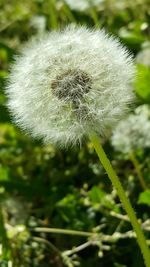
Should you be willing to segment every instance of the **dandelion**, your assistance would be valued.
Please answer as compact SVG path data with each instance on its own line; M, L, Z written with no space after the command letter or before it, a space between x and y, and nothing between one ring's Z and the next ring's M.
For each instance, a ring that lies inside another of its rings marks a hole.
M16 59L16 61L12 67L9 83L7 87L8 105L17 123L24 129L29 131L33 136L42 138L46 142L50 142L62 146L74 145L81 142L87 135L93 143L95 149L110 179L117 190L119 196L130 219L133 227L137 235L137 239L145 260L146 267L150 267L150 254L147 246L146 241L131 205L116 174L113 169L103 149L99 140L99 136L105 136L108 132L112 130L118 121L123 118L134 98L131 85L135 73L132 58L124 47L120 44L118 40L99 30L89 30L85 27L68 27L60 32L54 32L50 33L44 38L38 41L32 43L22 51L22 55Z
M129 115L126 119L121 121L117 126L113 132L112 139L112 144L116 150L126 155L130 155L131 152L139 149L144 148L150 147L150 110L148 106L147 105L143 105L141 106L140 106L136 109L134 114Z
M81 143L84 138L88 135L91 129L99 135L104 136L112 129L120 119L124 117L129 105L133 100L133 93L130 85L133 79L134 69L131 57L128 54L126 49L114 38L107 35L104 31L94 30L89 30L84 27L77 28L69 27L61 32L54 32L49 34L43 39L33 43L23 50L21 57L18 57L12 69L7 90L9 101L8 105L14 116L16 121L23 129L27 130L35 137L40 137L46 142L50 142L62 146L67 146L72 144Z
M136 61L138 64L142 64L148 67L150 67L150 46L147 46L141 50L137 55L136 57Z
M144 179L137 159L136 160L136 155L135 151L144 148L142 149L150 147L150 110L148 105L143 105L136 108L135 113L130 115L124 120L119 123L113 133L112 138L112 144L116 150L123 154L131 160L134 166L138 176L141 186L144 190L148 188L147 187Z

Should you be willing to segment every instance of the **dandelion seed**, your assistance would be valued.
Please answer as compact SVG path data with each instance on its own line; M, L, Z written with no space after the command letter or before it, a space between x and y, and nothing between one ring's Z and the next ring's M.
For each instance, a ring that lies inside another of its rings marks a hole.
M96 30L89 30L85 27L68 27L64 30L59 32L53 32L46 35L45 38L38 41L32 42L22 51L22 55L18 57L12 67L8 87L7 85L8 105L18 125L29 132L35 137L43 138L44 142L49 142L63 146L79 143L92 131L101 136L106 135L124 115L133 99L133 94L131 84L134 73L134 69L131 57L125 48L119 43L117 39L107 35L104 31Z

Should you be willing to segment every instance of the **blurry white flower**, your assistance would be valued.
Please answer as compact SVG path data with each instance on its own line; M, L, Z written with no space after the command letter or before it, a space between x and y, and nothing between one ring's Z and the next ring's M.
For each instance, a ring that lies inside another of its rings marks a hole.
M33 16L31 19L30 24L33 28L34 27L39 34L44 33L44 32L46 28L46 18L43 16Z
M70 9L80 11L84 11L90 9L92 7L97 6L103 2L103 0L64 0L70 8Z
M137 54L136 61L138 64L142 64L146 66L150 67L150 47L148 47L142 50Z
M134 69L132 60L127 51L117 40L107 35L104 31L96 30L89 30L85 27L74 28L68 26L63 32L51 32L41 40L33 42L26 48L23 51L21 56L17 58L15 63L12 67L9 83L7 87L7 92L9 100L8 105L14 116L16 121L22 128L27 130L35 137L40 137L46 142L51 142L63 146L70 144L80 143L82 138L87 135L92 131L102 136L106 134L125 114L129 104L133 99L133 94L130 86L134 73Z
M150 147L150 110L148 106L146 105L141 105L143 106L140 106L135 110L135 114L130 115L124 120L119 123L114 131L112 138L112 144L116 150L128 155L132 152L132 150Z

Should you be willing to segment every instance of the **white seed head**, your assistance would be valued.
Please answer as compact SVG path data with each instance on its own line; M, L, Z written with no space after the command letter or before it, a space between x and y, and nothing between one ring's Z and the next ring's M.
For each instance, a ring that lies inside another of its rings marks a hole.
M82 139L92 131L102 136L107 134L124 115L128 109L129 104L133 101L134 96L132 91L131 84L135 70L133 66L132 59L125 48L114 38L107 35L104 31L96 30L89 30L85 27L76 28L71 26L62 31L50 33L40 40L33 42L23 49L21 56L17 58L12 68L7 89L8 100L8 105L17 122L23 129L27 130L35 137L40 137L46 142L51 142L63 146L70 144L80 143Z
M78 11L85 11L93 7L97 6L103 2L103 0L65 0L66 4L70 7L70 9Z
M136 57L136 61L138 64L142 64L148 67L150 67L150 47L146 47L146 48L142 50L138 53Z
M129 155L133 150L142 149L148 147L150 147L150 109L147 105L143 105L138 107L135 111L135 113L130 115L124 120L119 123L113 133L112 138L112 144L116 150L124 154L125 154Z

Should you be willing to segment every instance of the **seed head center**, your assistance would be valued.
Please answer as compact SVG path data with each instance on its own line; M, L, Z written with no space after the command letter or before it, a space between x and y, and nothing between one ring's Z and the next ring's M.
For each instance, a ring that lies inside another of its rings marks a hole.
M85 95L90 91L92 82L91 83L91 79L87 73L83 71L79 70L68 70L62 74L57 76L55 80L52 81L51 86L53 94L60 99L63 99L69 102L76 103L76 104L80 102L80 100L83 100Z

